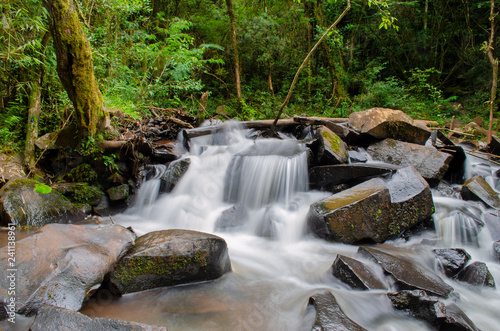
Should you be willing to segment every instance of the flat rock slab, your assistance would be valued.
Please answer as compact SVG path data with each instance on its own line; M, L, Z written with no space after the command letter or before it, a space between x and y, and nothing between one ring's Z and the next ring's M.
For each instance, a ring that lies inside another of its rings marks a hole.
M434 252L436 254L436 258L438 262L438 267L449 277L453 277L464 268L466 264L470 261L471 257L464 249L456 248L446 248L444 249L435 249Z
M34 234L16 243L16 308L22 313L34 310L41 304L45 303L74 310L79 310L85 298L92 294L92 290L97 289L104 277L133 244L135 236L130 230L118 225L107 225L109 226L48 224ZM7 302L9 298L8 292L10 280L4 277L0 279L0 301ZM3 247L0 251L0 269L5 270L11 268L8 259L8 247Z
M67 309L47 305L43 305L38 311L33 324L29 330L33 331L60 330L98 331L114 331L118 330L123 331L168 331L165 327L156 326L133 322L101 318L91 318L78 312Z
M18 226L36 226L40 227L46 224L53 223L69 223L83 220L87 216L73 205L58 192L45 185L33 180L23 179L16 179L9 182L0 189L0 225L6 226L7 224L12 223ZM36 187L48 188L49 192L45 193L39 193Z
M398 141L393 139L386 139L369 146L367 150L374 160L392 164L404 167L407 166L413 166L425 179L433 184L439 182L444 176L452 159L452 155L438 151L436 148Z
M474 176L465 182L462 186L461 191L461 195L463 199L468 200L480 201L484 203L488 206L492 208L500 209L500 199L498 195L491 187L482 176Z
M349 125L363 133L367 133L376 138L381 139L389 138L424 145L431 133L430 131L422 127L415 125L413 119L412 119L402 111L384 108L373 108L365 111L352 113L349 117Z
M353 288L362 290L377 289L381 289L388 290L388 284L377 276L372 270L363 263L355 259L342 255L337 255L337 256L331 268L333 276L334 276L340 280Z
M358 183L376 177L383 176L387 174L395 172L399 167L390 165L362 164L341 164L337 165L331 165L314 167L310 169L310 177L309 175L310 184L316 187L323 187L327 185L335 185L347 183Z
M346 331L360 331L367 330L362 327L350 319L342 310L338 304L334 296L330 291L325 293L315 295L309 298L309 303L313 305L316 310L316 319L312 328L315 331L325 330Z
M403 258L394 256L380 250L365 246L363 246L358 248L358 253L374 260L384 269L384 271L393 276L397 282L401 290L422 290L431 295L436 295L442 297L447 298L453 290L453 288L445 283L439 276L430 271L426 270Z
M425 291L419 290L408 291L407 289L396 293L388 293L387 295L391 301L395 309L407 312L412 316L425 321L435 326L441 323L442 319L446 319L446 311L445 304L437 298L439 297L427 295Z
M215 279L230 271L231 267L226 242L221 237L201 232L186 230L164 230L149 233L138 238L136 244L118 264L110 276L110 281L118 293L130 293L160 287Z

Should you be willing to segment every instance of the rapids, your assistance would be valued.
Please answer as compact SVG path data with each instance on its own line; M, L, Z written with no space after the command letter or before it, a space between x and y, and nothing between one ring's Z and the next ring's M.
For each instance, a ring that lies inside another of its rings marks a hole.
M428 330L425 324L393 309L385 291L354 291L327 272L338 254L354 257L371 266L375 264L356 255L357 246L331 243L316 238L306 232L306 217L311 203L326 197L328 193L308 190L307 150L292 138L283 140L250 140L245 138L245 132L230 124L226 131L212 136L199 137L192 140L191 153L182 157L191 159L191 166L170 194L159 194L160 177L164 167L155 167L156 174L142 184L134 203L125 213L113 216L114 221L125 226L131 226L138 235L157 230L178 228L214 233L227 241L233 271L214 281L151 290L125 295L117 299L103 293L83 308L82 312L92 317L105 317L165 326L171 330L310 330L316 314L308 303L308 297L326 290L332 291L343 310L352 320L369 330ZM492 240L486 228L482 226L482 217L487 211L482 205L444 196L436 191L434 197L436 210L434 217L436 231L428 231L411 237L410 241L396 240L384 243L386 247L430 270L437 270L432 248L441 247L461 247L467 249L473 260L485 262L496 280L500 282L500 263L493 258L491 251ZM475 289L442 276L443 280L455 288L461 299L457 304L481 330L497 330L500 323L500 290L489 288ZM242 227L232 232L216 232L215 225L222 212L236 204L240 204L249 208L250 212Z

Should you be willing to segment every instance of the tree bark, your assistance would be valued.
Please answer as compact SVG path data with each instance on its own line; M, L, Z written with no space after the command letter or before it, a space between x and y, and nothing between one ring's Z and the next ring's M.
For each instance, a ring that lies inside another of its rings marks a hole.
M226 0L226 3L230 20L231 34L231 40L233 51L233 56L235 64L235 76L237 93L237 97L240 108L242 104L241 82L240 75L240 70L239 55L237 45L236 27L235 22L235 17L233 8L231 0Z
M57 58L57 71L62 84L74 106L76 117L77 125L79 129L78 136L83 137L95 134L105 117L102 98L93 70L92 55L92 50L80 23L77 11L73 0L45 0L44 4L50 15L50 31L54 42L54 46Z
M492 66L492 82L490 98L489 128L488 131L487 141L491 143L492 135L492 130L493 118L496 101L496 95L498 80L498 58L495 57L493 53L493 48L495 37L495 15L496 17L495 8L495 0L491 0L490 14L490 18L491 29L489 41L487 48L487 54L489 59Z

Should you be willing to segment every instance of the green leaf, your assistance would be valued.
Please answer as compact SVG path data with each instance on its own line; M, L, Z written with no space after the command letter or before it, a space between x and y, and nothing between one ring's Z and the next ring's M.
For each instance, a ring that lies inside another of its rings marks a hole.
M47 194L51 192L52 190L52 188L50 186L43 184L40 183L35 185L34 191L41 194Z

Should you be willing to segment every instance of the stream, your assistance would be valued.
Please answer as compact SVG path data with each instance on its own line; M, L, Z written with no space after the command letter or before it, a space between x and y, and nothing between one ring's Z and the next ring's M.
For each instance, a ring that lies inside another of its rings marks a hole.
M307 150L292 138L281 140L265 139L252 140L245 138L246 131L232 124L224 131L210 136L198 137L191 140L191 153L182 157L191 159L189 169L171 192L160 194L161 177L167 166L156 165L150 179L142 184L133 204L126 212L113 216L114 222L133 229L139 235L158 230L171 229L188 229L216 234L226 240L233 271L214 281L156 289L125 295L117 299L103 294L83 307L81 312L92 317L104 317L164 326L171 330L310 330L315 318L315 310L308 304L309 296L329 290L334 294L343 311L354 321L368 330L429 330L426 324L394 309L384 290L361 291L352 289L332 276L328 271L338 253L353 257L375 268L375 263L356 255L358 246L332 243L316 238L306 230L306 217L311 203L327 197L331 193L308 190ZM435 231L428 231L414 235L407 241L400 239L386 242L382 245L394 255L403 256L424 268L439 273L432 250L438 247L465 248L474 261L485 262L494 278L500 282L500 264L492 255L492 239L486 227L480 229L478 225L487 211L482 204L464 201L436 190L433 195L436 210L434 215ZM475 288L440 275L444 281L453 287L461 299L455 302L481 330L498 330L500 322L500 290L487 287ZM249 211L236 226L222 232L217 222L222 213L236 204L246 206ZM494 170L476 160L469 159L467 177L480 172L495 186L491 175Z

